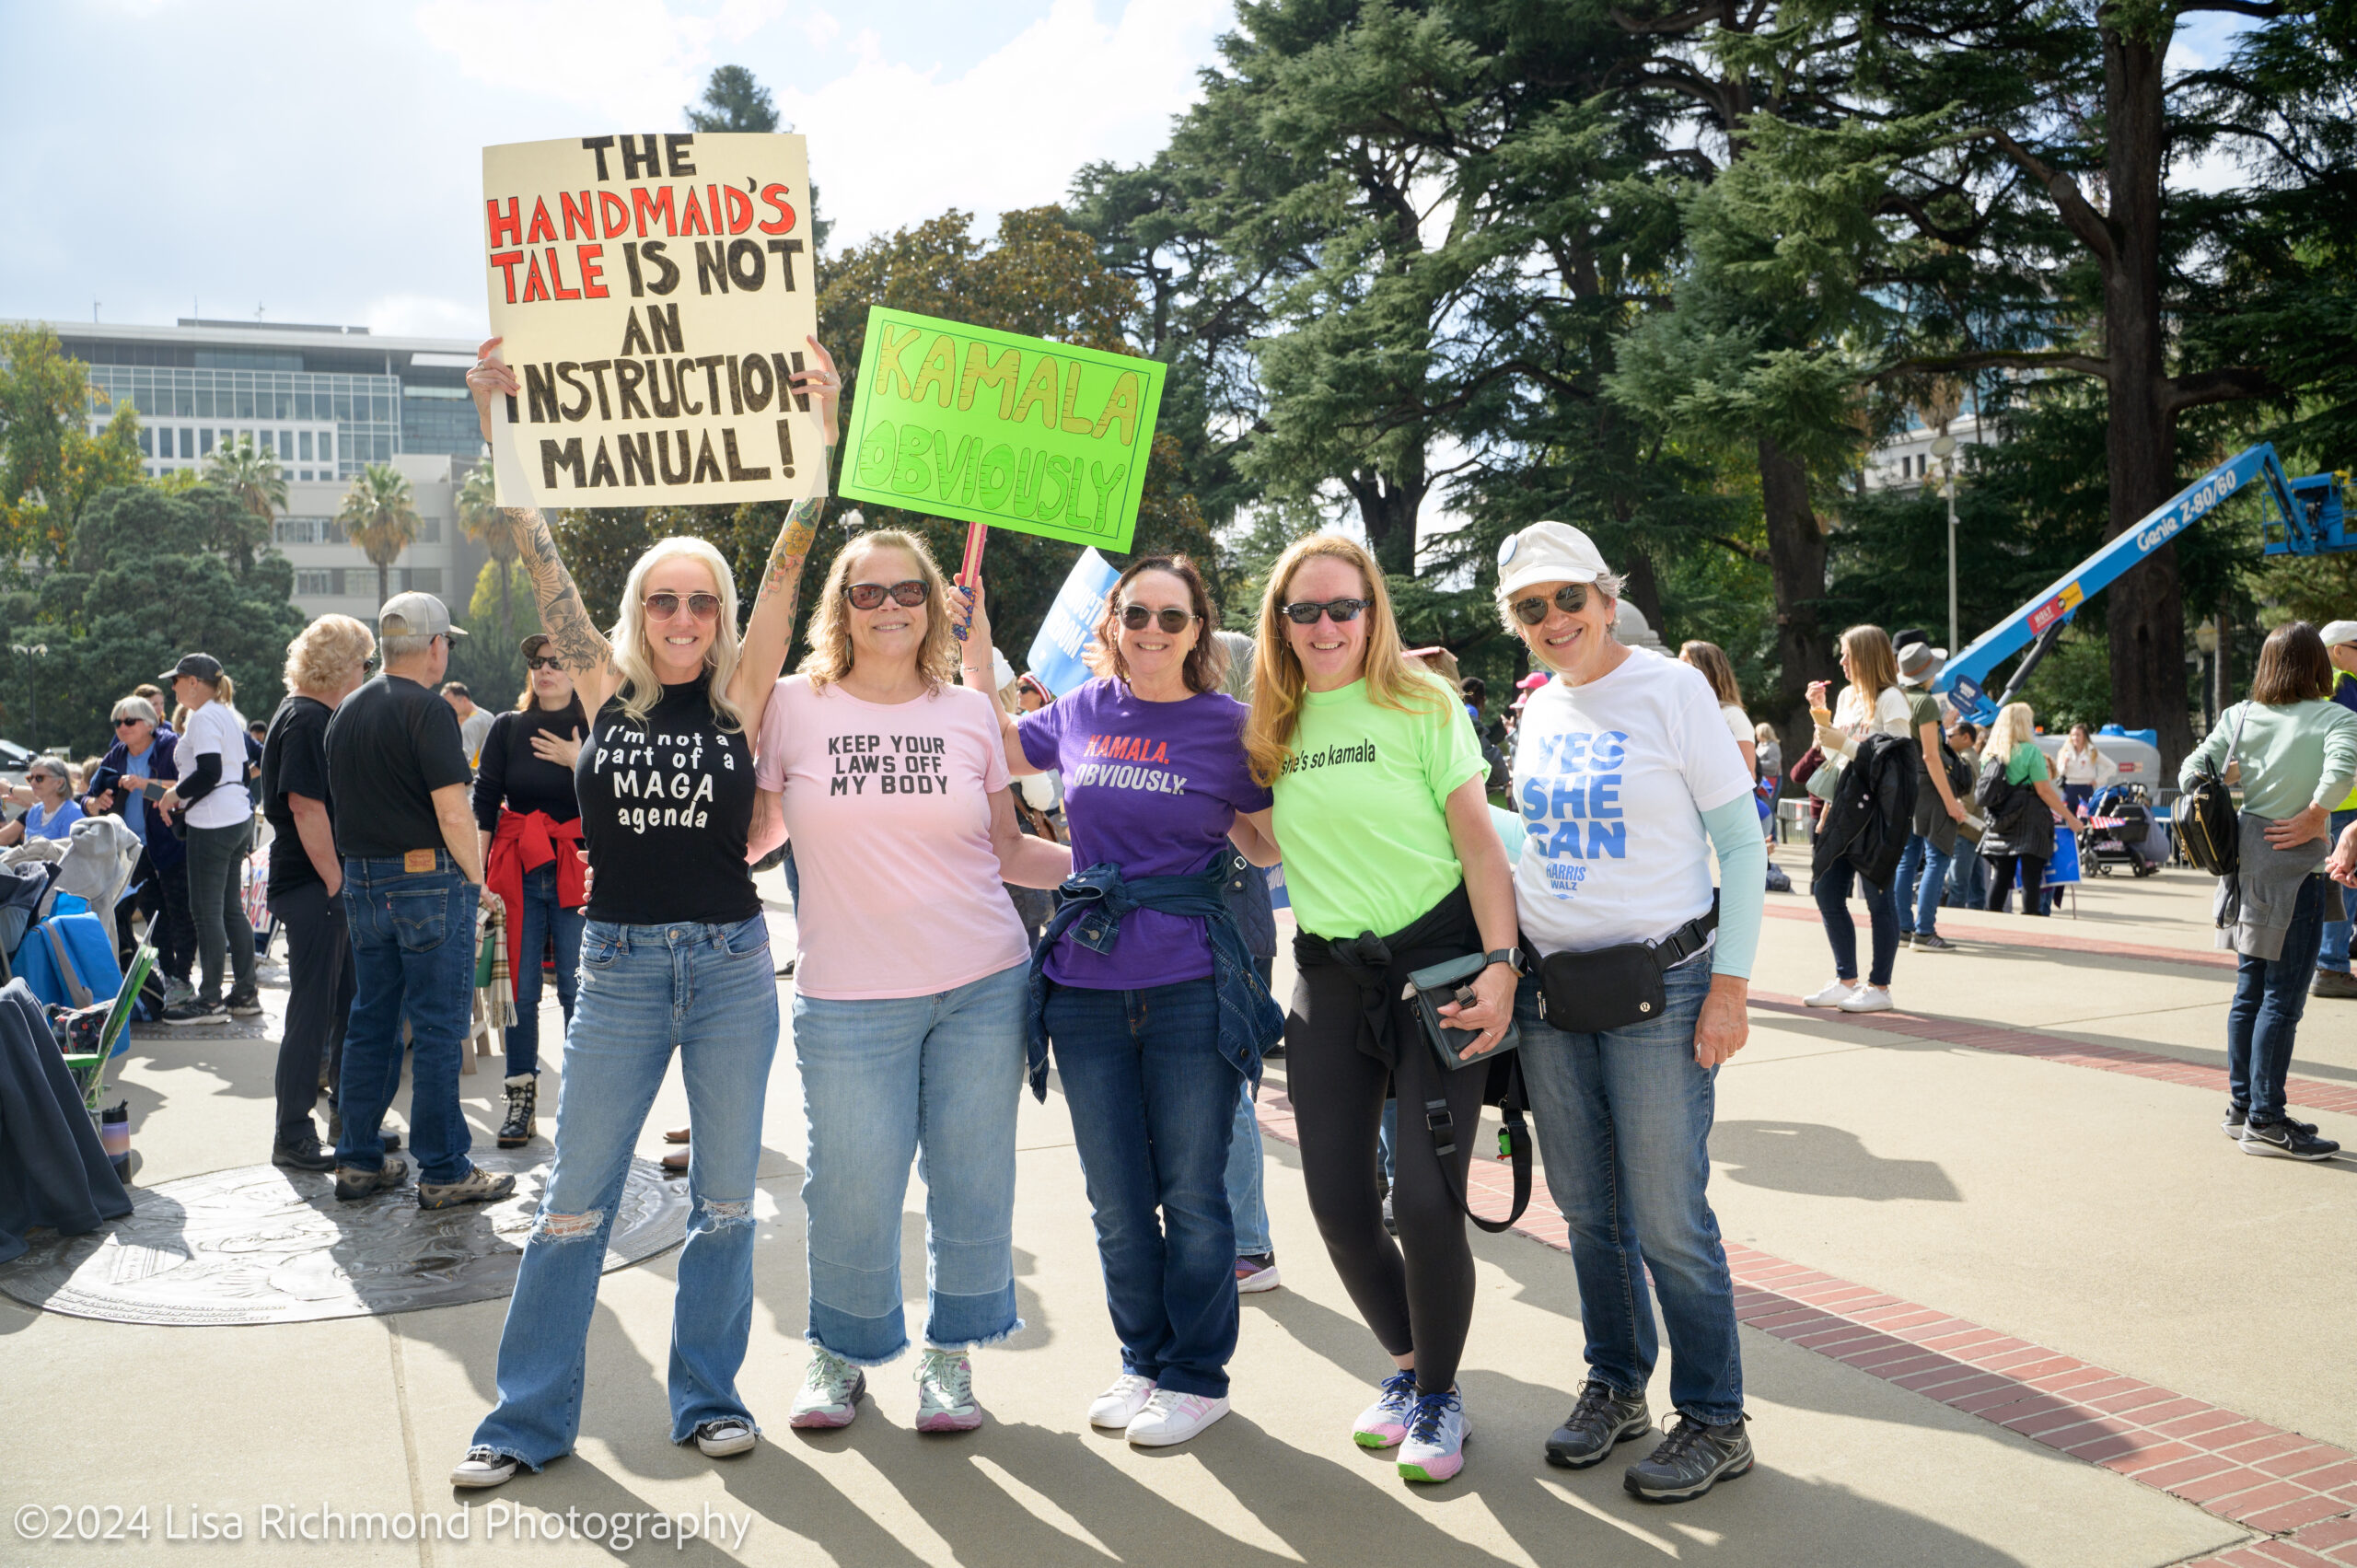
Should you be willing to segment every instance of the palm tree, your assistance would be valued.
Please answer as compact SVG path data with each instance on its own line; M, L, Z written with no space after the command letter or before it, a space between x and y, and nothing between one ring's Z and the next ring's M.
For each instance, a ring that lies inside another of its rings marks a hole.
M503 635L512 637L514 622L510 600L511 567L518 553L513 529L496 504L493 467L487 460L470 470L458 491L456 499L458 524L466 536L483 546L498 572L499 614Z
M390 465L370 464L354 479L335 518L351 542L358 546L376 567L378 575L380 606L390 597L389 572L394 560L415 540L419 526L411 482Z
M204 480L228 492L239 507L258 520L259 527L232 541L232 550L241 569L250 566L252 548L268 540L273 515L287 505L287 487L280 462L273 450L257 447L250 436L240 436L224 443L212 453L203 468Z

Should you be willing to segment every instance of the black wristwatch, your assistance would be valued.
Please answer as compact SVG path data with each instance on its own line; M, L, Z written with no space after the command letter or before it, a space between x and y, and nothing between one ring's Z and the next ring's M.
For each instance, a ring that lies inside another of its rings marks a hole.
M1489 951L1485 956L1490 964L1505 963L1518 978L1526 972L1523 954L1519 947Z

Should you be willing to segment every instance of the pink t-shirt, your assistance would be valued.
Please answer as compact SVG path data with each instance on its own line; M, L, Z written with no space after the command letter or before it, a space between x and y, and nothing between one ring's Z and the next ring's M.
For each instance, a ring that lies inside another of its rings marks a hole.
M841 1000L905 997L942 993L1028 961L1028 941L1004 887L990 837L990 794L1008 787L1010 777L994 705L981 691L948 686L908 703L889 705L865 703L834 685L817 691L799 674L776 682L760 725L756 781L762 791L783 790L784 813L799 877L797 990L807 996Z

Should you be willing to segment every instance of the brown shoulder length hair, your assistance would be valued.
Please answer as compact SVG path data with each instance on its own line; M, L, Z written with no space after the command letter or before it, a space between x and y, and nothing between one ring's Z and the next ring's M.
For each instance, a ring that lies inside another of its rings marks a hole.
M2266 639L2259 655L2252 691L2252 700L2263 705L2281 706L2330 697L2335 684L2335 671L2317 629L2305 621L2295 621L2276 628Z
M1213 633L1217 627L1216 612L1202 574L1188 555L1177 554L1141 557L1124 569L1106 595L1105 603L1093 630L1093 640L1083 656L1088 668L1097 675L1127 680L1128 671L1118 644L1123 591L1135 580L1149 572L1160 572L1179 579L1187 589L1191 610L1197 619L1198 640L1185 659L1182 675L1189 691L1197 693L1219 688L1226 672L1227 653Z

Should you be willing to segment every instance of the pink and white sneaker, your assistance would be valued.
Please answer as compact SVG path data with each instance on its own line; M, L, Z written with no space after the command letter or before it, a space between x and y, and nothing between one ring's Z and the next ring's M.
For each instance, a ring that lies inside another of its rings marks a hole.
M1414 1371L1402 1370L1385 1379L1380 1386L1380 1397L1359 1415L1353 1425L1353 1439L1359 1446L1374 1449L1388 1449L1400 1444L1407 1434L1409 1414L1416 1400Z
M861 1368L814 1343L805 1382L790 1408L789 1425L802 1430L840 1428L850 1424L855 1416L857 1403L865 1391L865 1374Z
M1463 1469L1463 1446L1470 1432L1458 1391L1453 1388L1444 1393L1419 1397L1410 1413L1408 1435L1399 1446L1398 1464L1402 1480L1438 1483L1452 1479Z
M962 1352L926 1348L913 1375L921 1391L914 1429L923 1433L954 1433L975 1430L984 1423L985 1414L972 1394L970 1363Z

